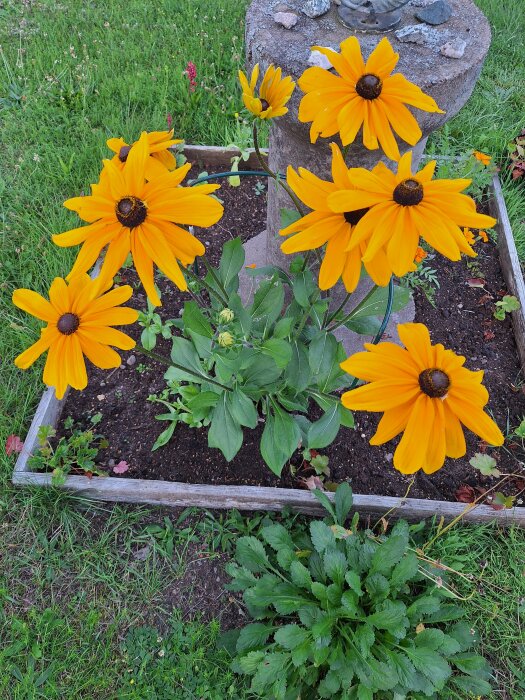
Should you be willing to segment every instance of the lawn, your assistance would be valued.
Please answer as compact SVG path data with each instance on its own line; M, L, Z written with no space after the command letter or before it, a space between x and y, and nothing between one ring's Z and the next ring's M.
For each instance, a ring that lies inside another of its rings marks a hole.
M0 313L3 331L0 335L0 446L11 432L23 436L43 386L38 370L21 373L12 366L12 359L34 338L38 325L11 306L11 293L15 287L29 287L44 293L51 279L68 269L74 253L52 246L50 234L74 226L76 218L62 207L62 202L97 177L107 138L118 134L132 140L143 129L165 129L170 118L177 134L189 142L217 144L244 143L245 132L236 115L241 105L235 72L243 65L243 19L248 0L172 0L112 2L5 0L0 5L0 22L3 32L0 54L0 121L2 132L2 155L0 163ZM106 505L96 508L52 492L14 491L8 482L14 458L0 454L0 696L7 700L129 698L163 697L163 674L179 672L180 695L167 697L249 698L227 669L227 658L212 645L218 630L206 622L181 626L174 606L193 616L191 573L197 558L224 560L219 536L245 531L252 523L234 517L226 523L193 513L177 524L178 514L143 508ZM522 618L525 613L525 534L519 530L460 526L437 540L430 554L476 577L483 573L483 584L464 583L470 613L483 632L484 650L495 668L497 698L522 699L525 695ZM524 126L525 62L522 49L525 21L521 0L477 0L495 27L493 46L472 100L431 143L433 151L452 153L475 149L491 153L503 165L508 141ZM505 187L518 244L525 259L524 191L508 181ZM198 90L190 94L185 68L190 60L197 66ZM201 685L190 690L186 680L193 674ZM216 617L226 599L217 601Z

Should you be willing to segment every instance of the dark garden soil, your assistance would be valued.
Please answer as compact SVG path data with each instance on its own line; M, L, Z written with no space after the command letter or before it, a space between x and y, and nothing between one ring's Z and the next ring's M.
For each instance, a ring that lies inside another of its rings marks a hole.
M244 429L245 443L234 460L229 464L218 450L207 448L207 429L195 430L180 423L168 445L152 453L151 447L166 424L155 420L155 416L163 412L161 405L146 401L149 395L162 391L164 367L132 351L122 354L123 362L120 368L110 372L91 368L89 386L84 392L70 392L62 417L72 416L81 426L88 426L90 417L100 412L103 417L96 429L109 441L109 447L99 453L101 467L113 478L112 466L124 459L130 466L124 477L213 484L238 484L305 488L286 466L280 479L276 478L262 460L258 449L262 426L255 430ZM415 291L416 319L429 327L433 340L467 357L466 366L472 370L484 369L486 386L490 395L488 409L505 434L518 425L525 414L525 393L510 319L498 321L493 318L494 305L506 292L494 243L477 242L477 259L452 263L438 255L426 262L436 270L440 285L433 307L419 289ZM348 479L355 493L403 497L412 478L398 473L391 464L397 440L377 448L368 444L381 415L357 412L355 416L355 430L343 428L334 443L323 451L329 458L330 480L338 482ZM224 202L225 216L213 229L196 231L196 235L205 243L211 260L217 263L223 243L239 235L244 242L265 228L266 194L259 192L258 178L243 178L240 187L234 188L224 182L218 194ZM468 463L471 456L486 449L473 434L467 433L467 454L464 459L446 461L445 466L433 475L418 473L410 491L410 497L455 501L458 488L465 485L481 489L489 489L496 481L482 476ZM499 470L504 473L518 472L525 453L521 441L517 440L500 449L486 448L497 461ZM159 279L163 302L159 312L165 320L178 317L187 295L180 293L168 280ZM134 285L136 289L131 304L140 309L146 308L146 298L133 270L122 270L121 281ZM508 482L501 490L509 494L517 492L524 484ZM141 329L136 325L124 330L138 339ZM168 345L159 343L158 350L170 354ZM471 286L474 280L484 279L483 287ZM298 454L292 460L298 467L303 460Z

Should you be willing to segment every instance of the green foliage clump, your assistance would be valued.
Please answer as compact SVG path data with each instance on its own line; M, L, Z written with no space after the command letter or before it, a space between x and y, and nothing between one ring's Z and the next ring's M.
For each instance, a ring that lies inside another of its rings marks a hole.
M352 505L351 489L344 483L336 492L333 504L323 492L315 492L329 513L328 519L311 521L308 532L295 532L277 523L261 528L261 538L243 537L238 540L235 560L226 568L232 577L231 590L242 592L249 613L257 621L242 629L237 639L234 671L251 677L251 689L259 697L277 700L332 698L336 700L415 700L446 697L445 691L451 689L464 694L449 697L467 697L469 693L483 695L490 692L490 670L484 658L470 651L478 637L469 623L457 620L464 615L463 607L445 600L451 592L430 566L422 562L410 544L410 526L400 520L388 536L376 536L369 530L359 531L357 515L347 530L344 525Z

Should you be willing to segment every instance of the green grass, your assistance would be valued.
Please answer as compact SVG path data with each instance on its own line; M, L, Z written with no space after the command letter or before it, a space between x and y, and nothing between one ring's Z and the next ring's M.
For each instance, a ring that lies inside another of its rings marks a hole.
M44 292L53 276L68 272L74 252L56 248L50 241L51 234L75 225L75 217L62 208L63 200L78 193L97 177L107 138L118 134L133 140L142 129L164 129L170 113L177 135L191 142L219 144L244 141L245 135L235 115L241 105L235 71L244 63L243 19L248 0L167 0L94 3L71 0L4 0L0 7L2 46L0 58L0 124L2 131L0 170L0 435L0 696L6 700L111 698L130 681L121 646L129 628L170 623L172 611L167 594L181 582L194 546L214 557L213 542L230 543L241 523L236 518L221 525L207 520L179 523L170 513L171 528L155 509L107 505L97 512L76 508L74 500L54 492L16 491L8 485L13 462L1 449L9 433L24 435L42 388L39 369L23 373L13 368L12 359L35 338L39 325L10 305L12 289L25 286ZM484 648L497 670L498 698L523 699L523 603L524 532L501 531L489 526L461 528L438 540L431 553L463 565L465 571L477 573L482 559L488 562L483 576L489 583L468 602L484 634ZM508 142L524 124L525 72L522 50L525 22L521 0L477 0L493 22L495 40L472 100L450 123L448 138L455 150L478 149L502 158ZM525 255L523 187L506 183L506 196L521 252ZM199 89L190 95L184 71L189 60L197 65ZM210 534L198 534L196 522L206 522ZM147 546L151 549L144 559L135 556Z

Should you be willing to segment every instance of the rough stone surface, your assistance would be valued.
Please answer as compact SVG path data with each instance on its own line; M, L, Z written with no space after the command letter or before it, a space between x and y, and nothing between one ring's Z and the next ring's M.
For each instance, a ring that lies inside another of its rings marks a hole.
M448 21L451 17L452 13L452 9L446 0L439 0L426 7L425 7L416 13L416 18L430 25L439 25Z
M409 5L415 7L425 7L434 3L436 1L434 0L410 0L410 1Z
M457 38L444 44L440 49L440 53L444 56L450 58L457 59L461 59L465 53L466 45L467 45L465 40Z
M403 43L410 43L415 44L432 49L436 47L449 37L448 30L438 30L422 24L409 25L395 31L396 38Z
M281 25L288 30L293 28L297 23L298 17L295 13L291 12L276 12L273 17L275 22Z
M327 13L330 9L331 5L330 0L307 0L302 7L302 12L307 16L312 19L319 17Z
M308 60L308 64L311 66L318 66L328 70L332 68L332 64L328 58L318 50L311 50ZM330 48L328 47L322 47L325 48Z

